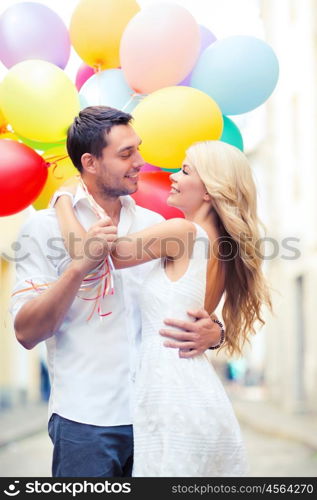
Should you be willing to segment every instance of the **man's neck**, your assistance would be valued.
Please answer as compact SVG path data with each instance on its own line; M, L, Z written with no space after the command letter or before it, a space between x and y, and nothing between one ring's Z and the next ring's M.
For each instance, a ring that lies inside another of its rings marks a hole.
M105 198L104 194L102 196L98 193L91 193L91 194L100 207L102 207L107 215L112 219L115 224L116 225L117 225L120 217L121 203L119 197L115 198Z
M99 206L104 209L105 213L110 217L115 225L119 223L121 204L119 197L108 197L103 193L99 191L96 187L91 185L90 183L83 179L89 193L94 199Z

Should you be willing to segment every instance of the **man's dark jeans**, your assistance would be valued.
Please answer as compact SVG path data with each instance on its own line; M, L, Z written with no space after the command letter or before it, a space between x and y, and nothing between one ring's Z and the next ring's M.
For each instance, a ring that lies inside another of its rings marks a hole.
M48 426L49 435L54 445L52 469L52 477L131 477L133 461L133 434L132 425L128 425L107 427L103 427L75 422L62 417L54 413L50 419Z

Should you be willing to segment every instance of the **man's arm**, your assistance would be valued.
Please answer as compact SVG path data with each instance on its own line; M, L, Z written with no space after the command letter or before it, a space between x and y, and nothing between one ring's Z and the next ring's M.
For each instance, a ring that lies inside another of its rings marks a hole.
M179 357L184 358L189 358L201 354L211 347L218 344L221 339L221 327L211 319L218 319L214 313L211 318L206 310L202 309L197 311L187 311L188 315L196 319L194 322L171 319L167 319L164 321L166 325L173 327L182 328L180 332L174 330L164 329L160 329L160 334L168 339L163 343L166 347L179 349Z
M28 243L24 249L28 256L18 265L17 277L20 284L22 296L19 300L19 290L15 291L16 301L22 300L22 306L15 315L14 326L17 339L25 348L31 349L40 342L51 337L58 329L73 302L85 276L104 260L108 254L109 228L103 228L99 222L92 226L86 234L82 243L84 248L89 239L89 255L82 250L82 258L72 261L67 270L60 276L51 276L46 290L36 294L36 288L42 286L37 283L27 291L23 290L22 284L36 282L49 273L53 275L52 266L50 268L41 247L41 243L44 243L29 225ZM41 223L37 230L43 230ZM13 305L12 310L16 311L16 305Z
M40 342L47 339L52 336L59 327L72 304L85 275L75 265L71 265L56 282L49 286L49 289L29 301L22 306L17 314L14 323L14 327L16 336L21 345L27 349L31 349Z

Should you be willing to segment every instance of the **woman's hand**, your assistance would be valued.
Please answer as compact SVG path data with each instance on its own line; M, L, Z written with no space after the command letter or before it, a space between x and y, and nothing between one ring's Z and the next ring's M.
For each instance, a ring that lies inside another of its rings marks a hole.
M90 272L94 269L108 256L117 237L117 227L113 225L112 221L110 217L106 217L105 219L100 220L91 227L80 241L81 248L73 261L73 266L81 272L81 273L86 274Z
M50 206L53 208L59 207L62 211L64 206L68 207L72 207L72 201L69 195L62 194L64 193L69 193L73 198L75 195L78 187L79 181L79 176L74 176L65 181L65 183L60 186L51 199Z

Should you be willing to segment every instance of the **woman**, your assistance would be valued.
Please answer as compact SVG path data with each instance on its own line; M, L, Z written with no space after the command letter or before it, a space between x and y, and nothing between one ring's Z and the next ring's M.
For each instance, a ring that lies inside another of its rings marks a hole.
M213 368L205 354L190 358L180 358L177 350L166 349L158 332L163 326L163 319L169 316L184 319L184 311L204 306L212 314L224 294L224 301L222 313L226 326L225 346L229 354L239 354L249 334L254 332L254 323L258 321L263 324L260 311L263 304L271 305L261 267L261 260L256 245L260 237L256 206L256 191L250 168L244 154L234 147L219 141L196 143L188 149L182 169L171 175L172 186L167 202L183 211L186 219L171 219L114 242L111 252L115 268L123 268L158 259L156 265L148 276L140 293L142 316L142 341L140 363L136 384L134 423L134 476L245 476L247 469L245 451L238 424L224 389ZM71 202L67 196L62 196L57 201L56 208L65 242L71 230L79 237L85 233L72 211ZM191 349L191 342L187 342L183 349ZM151 242L150 252L146 250Z

